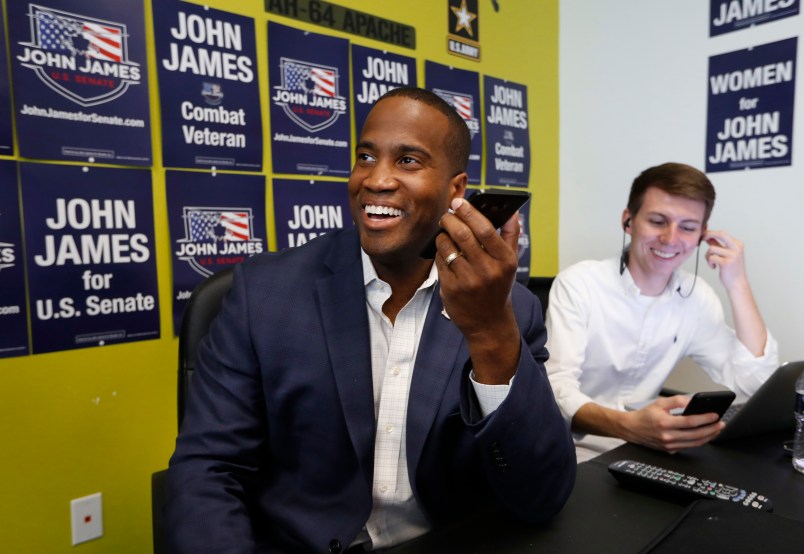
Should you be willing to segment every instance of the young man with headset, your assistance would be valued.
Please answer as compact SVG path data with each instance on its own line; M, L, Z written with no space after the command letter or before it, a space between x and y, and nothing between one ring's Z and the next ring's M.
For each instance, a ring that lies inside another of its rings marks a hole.
M669 410L686 406L688 396L663 397L635 411L627 411L624 406L655 398L678 360L688 356L694 359L714 381L745 397L754 393L778 365L778 345L765 326L753 296L745 270L743 243L723 231L708 230L707 223L715 201L715 191L707 176L690 165L666 163L646 170L634 180L627 205L622 215L622 227L632 240L619 259L581 261L558 274L550 291L547 316L549 361L545 364L559 406L574 430L578 462L628 441L668 452L699 446L713 439L725 426L712 414L675 416ZM727 292L735 326L733 330L725 323L723 309L713 289L704 281L697 282L697 255L704 242L706 264L719 271L720 280ZM679 268L694 252L696 256L695 277Z

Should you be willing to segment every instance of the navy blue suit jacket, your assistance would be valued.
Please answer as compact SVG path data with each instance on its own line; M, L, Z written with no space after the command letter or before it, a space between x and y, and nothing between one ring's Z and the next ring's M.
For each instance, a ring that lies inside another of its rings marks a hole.
M258 255L237 267L231 291L199 352L198 365L190 386L187 410L167 476L166 526L171 552L336 552L347 547L363 527L371 511L375 422L369 335L359 242L355 228L327 234L295 249ZM567 499L575 478L574 446L545 374L545 330L538 301L518 283L513 290L513 302L522 337L522 354L514 383L506 400L488 417L480 418L468 378L470 363L463 335L443 314L439 293L434 294L423 331L410 387L406 443L410 481L419 504L436 527L494 501L526 521L542 521L557 512Z

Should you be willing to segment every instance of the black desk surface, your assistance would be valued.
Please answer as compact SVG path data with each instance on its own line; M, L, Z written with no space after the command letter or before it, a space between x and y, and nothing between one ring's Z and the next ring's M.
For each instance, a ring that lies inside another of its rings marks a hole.
M563 510L548 523L538 526L527 526L509 521L500 513L487 514L429 534L393 549L393 554L466 553L614 553L619 554L637 552L685 510L686 504L622 487L608 472L608 464L619 459L633 459L756 491L769 497L774 505L774 514L804 522L804 475L793 471L790 458L784 455L782 445L785 435L769 435L717 445L709 445L671 455L633 445L627 444L579 465L575 488Z

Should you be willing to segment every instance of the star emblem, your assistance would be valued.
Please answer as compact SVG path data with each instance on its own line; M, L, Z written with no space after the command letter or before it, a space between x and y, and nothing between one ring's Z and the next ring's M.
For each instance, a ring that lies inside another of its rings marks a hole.
M469 12L466 4L466 0L462 0L460 8L450 7L451 11L453 12L457 19L455 30L456 33L463 29L465 29L469 36L473 38L472 21L477 18L477 14Z

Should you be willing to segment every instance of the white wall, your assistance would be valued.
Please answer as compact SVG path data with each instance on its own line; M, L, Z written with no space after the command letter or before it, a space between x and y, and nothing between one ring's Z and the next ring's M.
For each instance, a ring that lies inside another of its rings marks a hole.
M709 0L560 0L560 183L559 264L562 269L581 259L610 257L619 253L622 237L620 219L632 180L646 167L667 161L678 161L704 169L708 57L799 35L804 28L804 14L711 38L708 34ZM746 243L746 263L752 287L768 327L780 342L782 361L804 358L804 115L801 36L798 47L792 166L709 174L718 194L709 228L726 230ZM705 265L702 251L700 275L718 291L728 313L728 303L716 273ZM694 257L685 266L692 272Z

